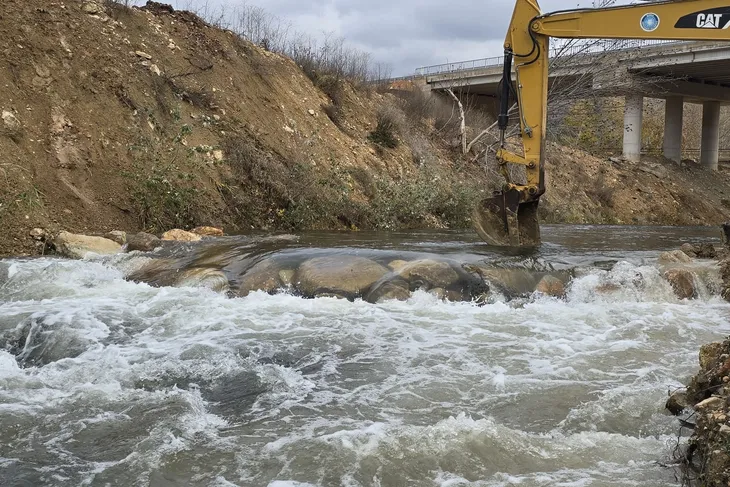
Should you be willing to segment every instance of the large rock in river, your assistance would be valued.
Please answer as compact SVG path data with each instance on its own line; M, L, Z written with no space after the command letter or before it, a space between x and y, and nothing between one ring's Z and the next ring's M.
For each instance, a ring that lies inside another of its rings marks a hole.
M428 259L420 259L401 265L396 271L400 277L406 280L409 284L411 290L420 289L428 290L434 288L448 288L457 282L460 277L459 273L447 262Z
M708 243L696 244L686 243L681 246L680 250L686 254L690 257L695 257L705 259L712 259L717 257L717 252L714 245Z
M664 277L670 284L676 296L681 299L691 299L696 297L697 293L694 282L694 276L689 270L677 268L678 269L669 269L664 273Z
M154 235L144 232L140 232L135 234L127 235L126 247L128 251L140 251L147 252L152 251L163 245L162 241Z
M263 291L271 294L279 289L288 286L280 279L280 274L288 269L282 270L278 263L271 259L266 259L259 262L249 269L241 276L237 294L241 296L246 296L252 292L257 291ZM285 277L291 278L286 272Z
M54 247L58 253L67 257L81 259L90 254L108 255L121 252L121 245L107 238L74 234L63 231L53 241Z
M190 242L199 241L203 238L201 236L194 233L179 229L173 229L166 232L161 236L162 240L170 240L175 241Z
M535 290L540 293L551 296L559 298L565 296L565 287L563 281L554 276L550 275L545 275L538 283Z
M295 279L295 284L300 293L307 297L313 297L319 295L334 295L351 299L361 296L376 282L389 273L388 269L374 261L363 257L347 255L337 255L339 256L315 257L304 262L299 266Z
M662 265L677 263L688 263L692 262L692 258L685 253L681 250L674 250L672 251L663 252L658 258L658 263Z

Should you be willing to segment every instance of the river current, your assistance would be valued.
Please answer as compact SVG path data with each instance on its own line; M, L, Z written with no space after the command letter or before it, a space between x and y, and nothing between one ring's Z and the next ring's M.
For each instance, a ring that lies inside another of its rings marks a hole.
M432 232L381 234L304 234L298 241L281 244L285 251L306 253L314 249L374 249L380 252L434 254L466 262L500 261L503 265L539 265L575 273L563 299L535 294L517 299L495 299L486 304L444 301L420 291L406 301L387 301L377 304L326 297L305 299L285 293L233 297L196 287L158 287L124 280L140 258L131 254L78 261L50 258L0 260L0 486L245 486L294 487L329 486L678 486L671 460L680 424L663 410L668 391L681 387L696 371L699 346L730 334L730 304L701 291L699 299L679 301L661 276L655 260L660 252L693 241L717 241L715 228L545 227L544 244L537 255L503 255L482 246L471 232ZM615 284L613 293L600 292L606 282Z

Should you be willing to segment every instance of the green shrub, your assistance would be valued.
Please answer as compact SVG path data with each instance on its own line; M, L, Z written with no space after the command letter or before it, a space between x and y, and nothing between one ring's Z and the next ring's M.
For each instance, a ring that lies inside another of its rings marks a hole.
M397 137L399 129L398 120L393 109L389 109L384 107L379 110L377 117L377 124L375 129L368 135L368 139L377 144L383 147L390 148L396 148L400 142Z
M180 173L178 167L173 165L154 166L149 173L145 175L137 174L132 176L136 183L131 193L132 198L135 204L141 226L153 232L161 231L172 228L189 228L195 225L194 208L198 190L187 185L192 178L189 174Z
M199 191L195 186L193 174L186 172L178 161L178 156L184 152L184 147L180 144L181 136L179 133L173 140L173 147L166 151L158 142L147 139L140 140L137 144L130 147L134 160L135 171L122 174L131 181L130 195L141 226L154 233L172 228L190 228L198 223L197 214ZM189 133L189 128L183 126L180 133Z

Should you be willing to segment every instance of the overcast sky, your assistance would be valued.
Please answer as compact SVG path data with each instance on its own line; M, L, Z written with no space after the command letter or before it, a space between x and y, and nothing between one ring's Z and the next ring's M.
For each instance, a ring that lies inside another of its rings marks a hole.
M332 32L347 39L348 43L372 54L373 60L390 64L394 75L412 74L417 67L500 55L505 34L515 0L252 0L247 0L246 4L259 6L283 19L291 22L296 29L313 36L319 36L324 32ZM580 7L592 7L592 0L541 0L543 12ZM207 0L211 4L233 6L240 5L243 0ZM179 8L192 2L202 4L205 0L173 0Z

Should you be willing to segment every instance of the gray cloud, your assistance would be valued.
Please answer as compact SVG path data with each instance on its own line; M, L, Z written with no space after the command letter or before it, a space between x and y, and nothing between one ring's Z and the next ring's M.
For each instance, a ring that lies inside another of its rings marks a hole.
M499 55L514 3L510 0L324 0L309 2L298 0L249 0L247 4L260 6L272 14L288 21L298 30L316 38L327 32L343 37L354 47L371 53L374 60L390 64L394 75L410 74L419 66L466 60ZM592 6L591 0L542 0L543 11ZM210 5L224 6L231 8L241 4L241 0L207 0ZM177 0L178 7L205 2L206 0Z

